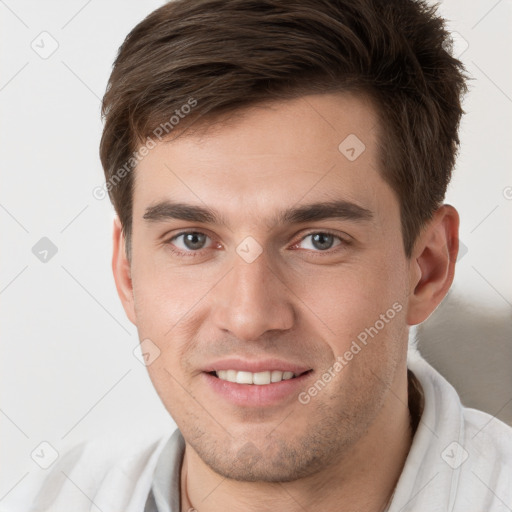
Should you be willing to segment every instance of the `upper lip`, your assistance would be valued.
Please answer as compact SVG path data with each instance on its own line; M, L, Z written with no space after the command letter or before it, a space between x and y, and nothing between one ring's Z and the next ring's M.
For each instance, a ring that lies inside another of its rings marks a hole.
M278 359L266 359L250 360L238 358L229 358L216 361L209 364L203 371L208 372L223 370L228 370L245 371L253 373L276 370L287 371L293 372L296 376L312 369L301 364L296 364Z

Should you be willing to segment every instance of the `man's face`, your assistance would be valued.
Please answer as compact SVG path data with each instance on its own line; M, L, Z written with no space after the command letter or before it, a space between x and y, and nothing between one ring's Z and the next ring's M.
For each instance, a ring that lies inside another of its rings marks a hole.
M131 274L135 307L128 314L138 327L140 339L157 346L161 354L147 367L155 388L189 444L204 462L221 475L240 480L286 481L310 474L344 457L383 412L403 368L407 342L406 315L410 267L403 251L398 200L378 172L377 117L369 102L348 94L314 95L251 109L203 134L190 133L158 145L140 162L135 174ZM217 218L197 218L183 208L170 208L170 203L209 209ZM318 216L322 208L307 209L310 205L327 206L342 201L348 203L329 216ZM280 372L293 372L296 377L282 381ZM303 215L284 215L298 209Z

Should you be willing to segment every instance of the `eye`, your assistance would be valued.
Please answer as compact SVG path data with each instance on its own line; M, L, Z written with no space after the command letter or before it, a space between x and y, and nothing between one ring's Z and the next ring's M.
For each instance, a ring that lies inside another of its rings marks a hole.
M304 249L312 249L316 251L324 252L343 243L348 245L348 242L340 237L332 233L326 232L314 232L310 233L301 239L301 241L294 245Z
M178 251L187 252L197 252L210 246L205 245L208 239L211 242L210 238L205 234L200 232L183 232L171 238L168 243L173 245L177 247Z

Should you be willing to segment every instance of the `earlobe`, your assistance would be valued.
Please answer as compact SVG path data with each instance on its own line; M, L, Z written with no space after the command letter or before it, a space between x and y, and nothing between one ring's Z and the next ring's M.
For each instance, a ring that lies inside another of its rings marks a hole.
M116 214L113 224L113 246L112 267L116 288L126 314L131 322L136 326L136 320L134 304L133 289L131 275L131 266L126 256L125 245L125 239L119 218Z
M458 248L459 215L455 208L447 204L441 206L418 238L410 262L410 293L408 302L407 325L416 325L427 319L440 303L447 293L453 281Z

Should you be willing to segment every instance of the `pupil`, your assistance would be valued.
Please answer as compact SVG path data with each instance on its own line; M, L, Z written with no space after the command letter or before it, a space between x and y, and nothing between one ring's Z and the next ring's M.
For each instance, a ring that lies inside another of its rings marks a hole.
M329 234L325 233L318 233L313 235L313 245L318 249L328 249L332 246L333 242L333 236Z
M194 233L196 232L192 233L189 233L185 235L184 241L187 248L192 249L200 249L204 243L205 235L200 233Z

